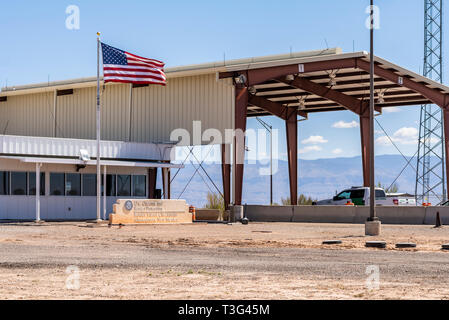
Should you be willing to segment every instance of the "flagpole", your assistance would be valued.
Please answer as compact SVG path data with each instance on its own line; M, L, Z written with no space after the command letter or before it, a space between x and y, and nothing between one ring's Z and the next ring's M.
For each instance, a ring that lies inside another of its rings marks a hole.
M96 127L97 149L97 158L96 156L97 162L97 221L101 221L101 177L100 156L100 148L101 142L100 144L101 134L101 119L100 96L100 49L101 43L100 38L100 34L98 31L97 36L97 91L96 114Z

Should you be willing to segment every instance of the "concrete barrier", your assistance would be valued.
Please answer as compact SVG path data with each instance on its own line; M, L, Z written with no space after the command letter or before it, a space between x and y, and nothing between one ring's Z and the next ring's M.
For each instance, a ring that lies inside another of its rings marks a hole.
M216 209L196 209L196 220L199 221L216 221L220 220L221 216L221 214L220 210Z
M275 206L245 205L245 215L250 221L263 222L294 222L317 223L337 223L364 224L369 216L369 207L339 206ZM389 207L377 207L376 212L383 224L434 225L436 220L436 215L439 211L443 224L449 223L449 207L408 207L393 206Z

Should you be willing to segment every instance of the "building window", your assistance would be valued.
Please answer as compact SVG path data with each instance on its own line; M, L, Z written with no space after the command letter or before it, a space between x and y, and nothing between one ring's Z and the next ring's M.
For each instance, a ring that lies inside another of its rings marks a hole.
M122 197L127 197L131 196L131 176L129 175L117 175L117 196Z
M51 173L50 176L50 195L55 196L64 196L64 189L65 191L64 184L64 173Z
M29 180L28 189L28 193L31 197L32 196L36 195L36 176L35 172L30 172L28 175L28 182ZM45 173L41 172L40 175L40 195L44 196L45 194Z
M83 196L96 196L97 194L96 185L97 181L97 177L96 174L83 174L83 182L82 180L83 186Z
M0 195L9 195L9 172L1 171L0 172Z
M26 195L27 193L27 173L25 172L11 172L11 194L14 195Z
M67 173L65 179L65 192L66 196L81 196L81 175L76 173Z
M145 197L146 195L146 176L144 175L134 175L132 181L132 196L135 197Z
M106 175L106 196L112 197L116 197L116 175L108 175L110 174ZM104 191L103 181L103 177L105 176L102 176L102 183L103 189Z

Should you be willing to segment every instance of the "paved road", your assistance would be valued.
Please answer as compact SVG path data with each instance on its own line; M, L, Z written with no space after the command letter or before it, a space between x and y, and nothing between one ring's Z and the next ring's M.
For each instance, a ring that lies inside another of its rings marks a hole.
M0 247L0 267L7 268L28 267L43 267L75 265L84 267L159 268L166 268L209 269L226 271L284 273L295 274L307 276L321 276L333 278L359 279L365 275L366 265L379 265L383 279L405 280L417 277L439 282L447 280L449 275L449 253L437 252L417 252L340 250L277 248L195 248L177 247L164 249L141 246L120 245L106 246L88 246L84 245L67 247L61 246L42 246L2 243Z

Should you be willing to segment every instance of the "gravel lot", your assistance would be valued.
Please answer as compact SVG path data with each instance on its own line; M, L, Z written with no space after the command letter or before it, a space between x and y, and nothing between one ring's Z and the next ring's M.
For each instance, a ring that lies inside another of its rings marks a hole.
M253 223L247 226L239 225L200 224L176 226L127 226L123 227L77 223L46 223L42 225L22 223L18 224L0 224L0 299L449 299L449 254L440 250L442 243L449 243L449 229L424 226L383 226L382 238L365 238L364 225L263 223ZM367 284L367 269L370 265L379 268L379 289L368 289ZM388 249L364 249L365 240L384 240L388 242ZM412 241L418 244L418 249L394 249L394 243ZM341 239L344 244L335 246L322 246L321 242L328 239ZM75 266L79 273L79 281L72 282L77 273L67 273L68 266Z

